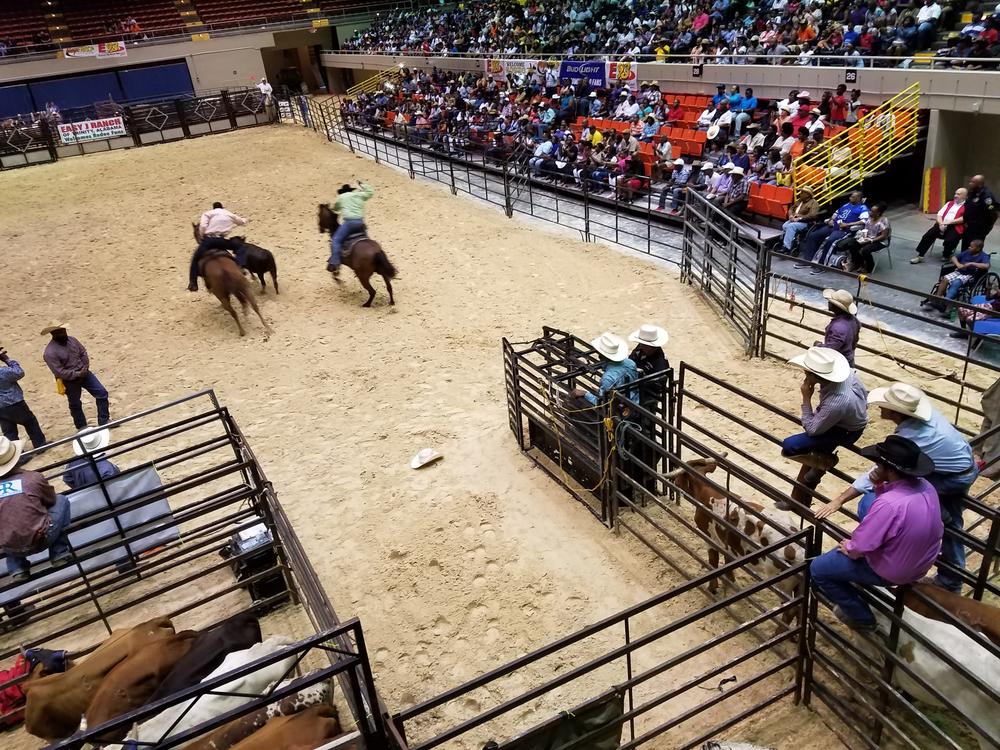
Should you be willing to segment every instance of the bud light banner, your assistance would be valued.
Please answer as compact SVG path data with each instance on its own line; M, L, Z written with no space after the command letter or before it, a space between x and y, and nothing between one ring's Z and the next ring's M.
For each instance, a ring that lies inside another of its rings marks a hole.
M560 79L585 79L588 85L594 88L606 88L606 65L604 61L598 60L589 61L571 60L562 60L560 68Z

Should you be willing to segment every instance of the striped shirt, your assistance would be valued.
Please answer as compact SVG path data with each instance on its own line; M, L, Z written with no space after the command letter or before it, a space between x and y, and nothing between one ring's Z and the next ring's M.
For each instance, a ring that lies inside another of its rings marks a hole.
M867 391L853 370L848 379L840 383L821 381L819 403L815 411L809 403L803 403L801 411L801 419L803 427L807 434L812 436L824 434L835 426L847 431L863 430L868 423L867 406Z

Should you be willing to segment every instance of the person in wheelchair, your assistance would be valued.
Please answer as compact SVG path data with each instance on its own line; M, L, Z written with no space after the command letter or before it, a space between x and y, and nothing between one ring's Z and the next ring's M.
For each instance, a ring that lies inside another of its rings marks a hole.
M932 294L937 297L943 297L947 300L954 300L963 288L975 281L990 269L990 255L983 250L983 240L973 240L967 249L952 257L950 263L945 265L942 269L942 274ZM928 297L921 302L921 307L930 307L945 315L950 314L949 306L945 301Z

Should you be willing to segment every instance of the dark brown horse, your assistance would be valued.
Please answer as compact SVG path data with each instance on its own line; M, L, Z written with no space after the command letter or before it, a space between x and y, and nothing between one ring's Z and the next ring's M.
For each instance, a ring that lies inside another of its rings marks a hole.
M386 285L389 296L389 304L394 305L393 291L391 281L396 275L396 270L381 247L377 242L366 237L353 242L350 254L344 256L342 262L353 270L361 284L369 292L369 299L361 306L370 308L376 293L369 280L373 274L381 275ZM327 204L319 204L319 232L328 232L332 235L339 225L336 215Z
M224 309L230 313L237 325L240 337L246 335L239 317L230 300L230 296L235 296L242 306L244 315L246 315L248 306L253 308L260 319L268 336L272 332L262 315L253 296L249 283L234 260L226 252L216 252L202 261L202 271L207 288L218 298Z
M245 242L245 237L231 237L231 241L238 244L245 245L246 253L246 270L259 279L263 291L267 289L263 274L270 273L276 294L279 293L276 264L274 256L270 251L255 245ZM202 239L199 224L192 223L195 241L200 243Z

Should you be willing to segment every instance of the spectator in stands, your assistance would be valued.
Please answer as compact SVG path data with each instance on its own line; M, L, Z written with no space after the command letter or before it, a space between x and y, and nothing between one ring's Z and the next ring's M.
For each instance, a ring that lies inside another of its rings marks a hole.
M78 430L87 427L87 422L82 405L81 396L84 389L95 399L98 425L103 425L110 421L109 402L109 394L97 377L91 370L89 356L84 346L75 337L69 336L64 325L60 322L43 328L40 335L50 335L51 339L44 350L43 357L53 375L62 382L69 408L74 424Z
M553 155L555 148L555 136L550 133L536 146L532 158L528 160L532 176L536 177L540 176L543 165L548 161L554 158Z
M775 143L779 148L781 154L790 154L792 148L796 141L795 132L791 123L787 121L780 126L780 139Z
M245 264L247 249L245 245L238 244L225 237L237 226L246 225L248 221L224 208L222 202L215 202L212 209L203 213L199 221L199 228L202 238L192 257L189 269L189 280L188 291L198 292L197 280L199 273L199 262L209 250L224 249L234 253L238 265L242 268ZM78 429L84 427L86 423L77 425Z
M801 233L808 230L815 222L819 215L820 207L814 197L812 188L808 186L802 186L799 190L799 202L790 206L788 219L782 226L783 231L782 246L785 253L792 253L796 239Z
M804 127L805 127L809 136L815 136L818 130L821 138L825 129L825 124L823 120L823 116L819 108L812 108L809 112L809 120Z
M997 220L999 207L993 194L985 185L985 179L983 175L975 175L969 180L964 216L964 228L962 242L963 249L968 249L974 240L984 240L992 229Z
M825 253L830 246L854 232L859 231L869 217L869 212L860 191L854 191L850 194L849 201L838 209L823 225L809 234L803 243L802 262L794 264L796 268L807 268L818 252Z
M749 195L749 183L745 178L745 170L739 166L732 166L730 170L730 186L722 198L721 207L735 218L740 216L746 208Z
M838 249L839 253L846 253L848 257L843 262L844 269L852 273L861 273L870 274L874 269L874 254L887 246L891 237L891 226L885 214L887 203L881 202L871 207L868 218L860 231L842 241Z
M0 549L6 556L7 569L14 581L26 581L30 576L28 557L47 549L53 567L62 564L72 559L66 529L70 521L70 504L63 495L57 494L42 474L19 467L23 444L19 441L11 441L5 437L0 437L0 529Z
M860 89L855 89L851 91L851 96L847 104L847 109L845 121L848 125L852 124L858 121L861 115L860 111L861 107L860 97L862 93Z
M919 389L909 384L897 382L887 387L874 389L868 397L869 404L880 408L880 417L895 424L894 434L912 441L933 461L934 471L926 477L938 494L944 527L958 533L962 530L965 499L979 472L971 447L963 435L931 403L930 399ZM868 512L875 499L874 481L870 472L858 476L851 486L817 511L817 518L827 518L852 500L859 497L858 515L862 517ZM960 570L965 569L965 547L952 533L942 540L941 555L945 562ZM961 580L957 574L939 566L936 584L956 593L961 593Z
M939 210L931 227L924 234L916 247L916 256L910 260L911 264L922 263L926 254L933 246L937 239L943 239L942 260L950 259L961 240L964 229L964 217L967 192L966 188L960 188L955 192L953 200L949 201Z
M951 262L954 266L955 270L942 275L933 294L940 297L950 300L955 298L961 288L971 282L990 267L990 255L983 251L983 241L978 239L971 242L968 249L951 258ZM948 316L950 311L946 303L939 300L928 298L921 301L921 306L928 306L938 310L941 314Z
M830 99L830 106L829 119L831 124L836 125L844 125L847 118L847 107L848 99L846 95L846 84L839 84L836 90Z
M862 449L861 454L875 461L876 466L869 475L874 486L875 498L848 540L839 542L838 548L816 557L810 565L810 573L815 584L834 605L834 614L851 629L864 632L876 630L876 622L868 605L856 590L855 585L888 587L912 583L920 579L933 564L941 547L943 531L937 494L932 485L924 478L934 470L934 463L913 441L898 435L891 435L881 443Z
M33 447L39 454L44 451L47 440L36 418L25 401L23 392L18 383L24 376L24 370L18 362L10 358L5 349L0 346L0 420L0 431L9 441L17 441L19 437L18 425L24 427Z
M802 395L801 421L804 432L785 438L782 443L782 454L813 468L827 471L837 463L834 451L839 446L850 447L859 439L867 423L867 392L846 358L840 352L822 347L812 347L803 354L793 358L789 362L802 368L805 374L800 390ZM812 404L813 394L819 385L819 403L814 411Z
M103 451L110 443L110 431L106 428L99 430L83 430L73 442L73 450L77 458L71 462L62 476L63 481L71 491L96 483L98 478L109 479L121 473L119 468L104 457Z
M928 49L937 31L937 24L942 12L941 6L934 0L923 0L922 6L916 13L917 33L916 41L917 49Z
M662 135L654 151L656 159L652 167L652 174L655 181L663 179L664 173L669 171L670 167L675 166L675 161L672 157L672 145L666 135Z

